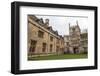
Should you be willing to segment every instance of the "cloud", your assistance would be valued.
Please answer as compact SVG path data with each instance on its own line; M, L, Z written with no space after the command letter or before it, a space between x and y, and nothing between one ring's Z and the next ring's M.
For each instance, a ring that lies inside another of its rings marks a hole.
M44 19L48 18L49 20L49 25L52 26L53 29L59 31L57 32L61 35L68 35L69 33L69 24L70 22L71 26L75 26L76 25L76 21L78 21L79 27L82 29L80 30L88 29L88 18L83 17L79 17L67 16L69 17L65 16L60 17L62 16L48 16L44 15L46 16L40 15L35 15L39 18L43 18Z

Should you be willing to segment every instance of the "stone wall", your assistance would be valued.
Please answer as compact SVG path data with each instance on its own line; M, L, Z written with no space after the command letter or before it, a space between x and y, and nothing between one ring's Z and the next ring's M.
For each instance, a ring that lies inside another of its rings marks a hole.
M63 53L63 50L60 50L64 48L64 41L59 35L55 35L55 34L51 32L47 29L44 27L43 27L40 25L35 21L29 17L28 18L28 53L32 55L33 54L50 54L48 53L56 54L61 53L59 54ZM39 31L43 33L43 37L39 37L39 35L38 37ZM59 40L59 43L56 42ZM34 49L33 51L31 50ZM33 45L32 43L33 41ZM51 38L53 39L50 39ZM44 49L46 50L43 50Z

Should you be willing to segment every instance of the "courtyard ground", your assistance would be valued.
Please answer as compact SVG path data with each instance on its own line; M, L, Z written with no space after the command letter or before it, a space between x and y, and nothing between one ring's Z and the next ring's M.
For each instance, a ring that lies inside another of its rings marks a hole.
M32 57L30 56L29 55L28 60L51 60L64 59L79 59L88 58L87 54L64 54L60 55L55 55L43 56Z

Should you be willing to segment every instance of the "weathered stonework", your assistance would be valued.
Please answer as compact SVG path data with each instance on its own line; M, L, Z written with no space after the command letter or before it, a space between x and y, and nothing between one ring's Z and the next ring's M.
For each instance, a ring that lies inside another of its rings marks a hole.
M33 16L28 16L28 53L29 55L40 54L60 54L64 52L64 40L62 36L58 35L57 31L52 30L52 27L49 26L49 21L50 20L46 19L45 24L42 19L38 19L37 17L32 15Z
M42 55L55 54L70 53L87 53L88 51L88 33L86 32L82 33L77 21L76 25L72 26L71 27L69 23L69 35L65 35L63 38L62 36L58 34L58 32L53 30L51 26L49 24L49 19L47 19L46 18L45 23L42 18L40 19L39 20L36 16L32 15L28 15L28 54L31 55L39 55L37 54Z
M88 33L87 32L81 33L81 30L78 24L78 21L77 24L74 26L70 26L70 23L69 26L69 35L65 36L67 35L64 36L65 46L65 52L70 53L83 53L88 51Z

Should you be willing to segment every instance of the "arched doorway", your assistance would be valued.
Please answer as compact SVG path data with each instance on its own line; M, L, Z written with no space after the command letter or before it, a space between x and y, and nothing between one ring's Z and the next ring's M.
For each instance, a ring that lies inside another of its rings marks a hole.
M78 53L78 47L74 47L73 50L74 54Z

